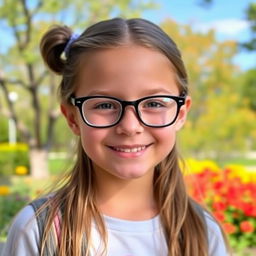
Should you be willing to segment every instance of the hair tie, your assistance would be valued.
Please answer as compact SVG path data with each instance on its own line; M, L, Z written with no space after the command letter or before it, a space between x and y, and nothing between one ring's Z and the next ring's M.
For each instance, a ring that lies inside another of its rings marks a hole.
M67 57L68 53L73 42L78 39L80 35L75 33L73 33L69 39L64 49L65 56Z

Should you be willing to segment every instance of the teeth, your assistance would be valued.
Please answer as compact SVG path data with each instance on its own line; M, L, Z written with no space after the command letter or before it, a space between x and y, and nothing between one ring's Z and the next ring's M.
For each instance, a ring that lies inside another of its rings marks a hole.
M125 152L125 153L138 152L143 150L147 147L145 146L141 146L143 147L129 148L114 148L116 151Z

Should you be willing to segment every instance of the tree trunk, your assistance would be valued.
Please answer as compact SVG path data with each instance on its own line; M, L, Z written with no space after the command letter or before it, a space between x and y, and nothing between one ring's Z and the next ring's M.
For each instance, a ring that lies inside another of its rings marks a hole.
M30 149L30 173L33 178L38 178L36 179L45 178L49 176L48 163L48 151L44 149Z

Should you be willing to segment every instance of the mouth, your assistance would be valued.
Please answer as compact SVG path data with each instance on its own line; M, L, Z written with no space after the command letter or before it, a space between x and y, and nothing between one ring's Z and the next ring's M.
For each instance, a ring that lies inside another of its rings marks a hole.
M147 144L149 145L142 145L126 146L128 145L120 146L110 146L108 147L115 151L119 152L130 153L134 153L138 152L143 151L152 144Z

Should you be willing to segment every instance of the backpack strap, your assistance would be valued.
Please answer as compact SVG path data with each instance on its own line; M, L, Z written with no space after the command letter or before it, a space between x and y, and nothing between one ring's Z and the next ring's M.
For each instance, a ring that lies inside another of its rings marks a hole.
M42 206L45 202L46 203L49 198L41 198L33 201L30 204L33 208L35 212L36 216L39 233L39 251L41 251L41 243L43 236L45 227L45 223L48 215L48 207L47 207L42 210L38 211ZM57 244L51 239L48 245L44 251L42 256L57 256L57 250L60 238L60 223L59 214L57 214L55 218L53 223L57 238Z
M45 221L47 217L47 209L41 210L39 215L38 212L38 211L41 207L48 199L49 198L40 198L31 202L30 204L33 208L35 212L38 226L39 234L39 241L41 241L43 236L44 231L44 227Z

